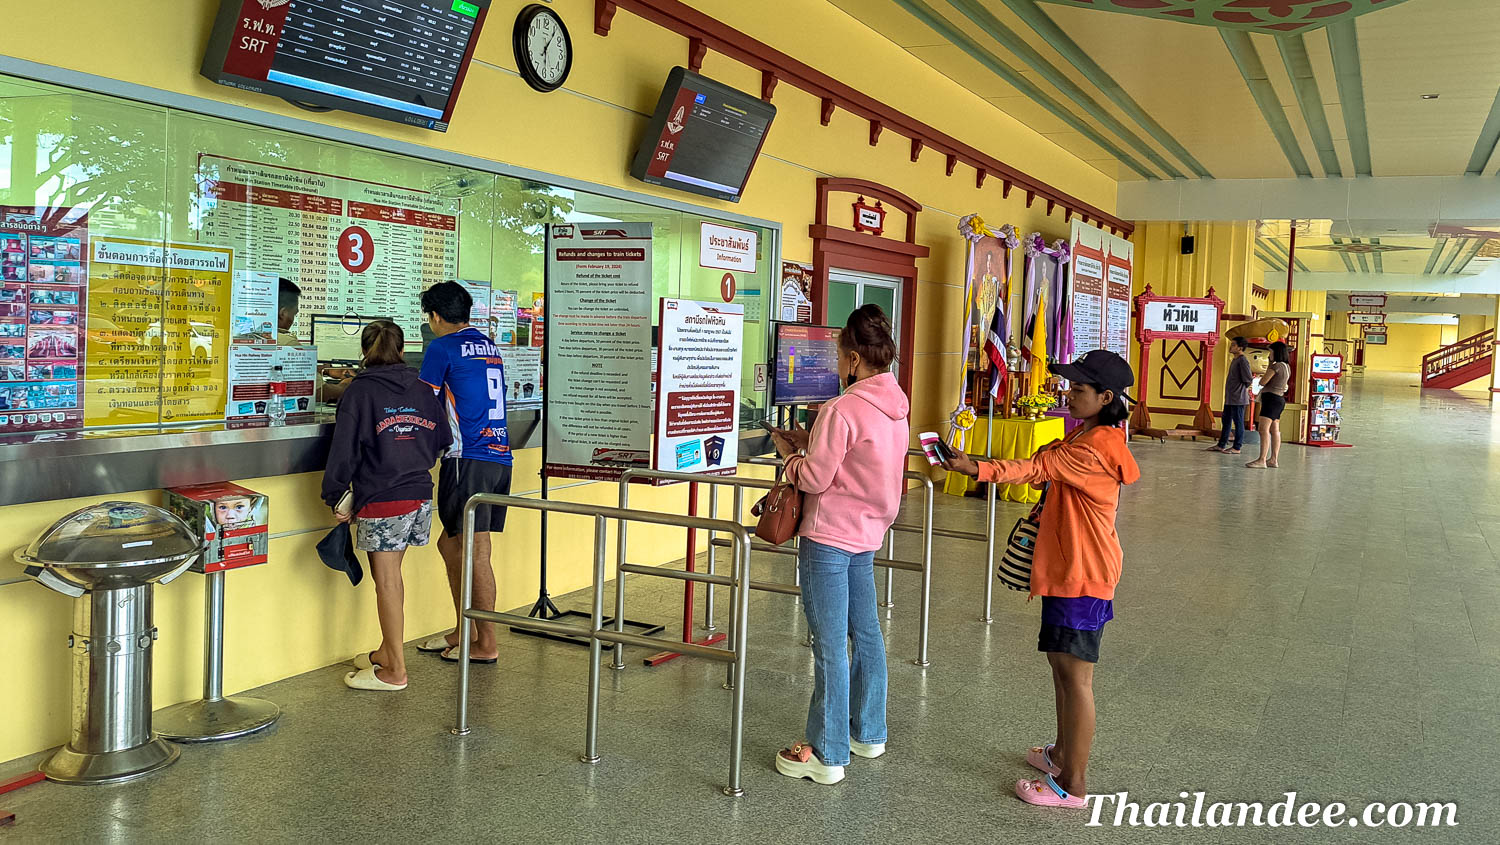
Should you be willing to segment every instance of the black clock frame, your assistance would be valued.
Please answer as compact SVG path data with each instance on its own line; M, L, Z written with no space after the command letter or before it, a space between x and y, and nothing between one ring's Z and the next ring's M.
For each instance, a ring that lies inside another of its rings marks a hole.
M556 90L562 86L570 75L573 61L573 47L570 34L560 15L547 6L534 3L523 8L517 17L513 32L513 50L520 76L526 81L528 85L539 92L548 93ZM547 14L554 19L563 37L567 52L567 59L561 75L556 82L548 82L540 77L531 66L526 39L530 25L540 14Z

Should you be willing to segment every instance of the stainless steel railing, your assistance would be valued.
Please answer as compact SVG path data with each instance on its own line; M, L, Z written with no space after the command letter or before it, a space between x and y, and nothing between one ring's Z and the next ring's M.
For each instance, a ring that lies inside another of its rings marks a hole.
M920 562L894 558L893 543L887 545L887 556L874 558L874 565L891 571L897 569L917 572L921 575L917 655L912 664L925 667L929 665L928 652L931 589L932 525L934 502L934 486L925 473L907 471L903 477L919 484L923 490L923 551ZM736 475L716 476L643 469L627 471L621 478L621 507L628 506L628 487L632 479L694 482L710 485L710 514L716 514L715 487L726 486L733 489L733 522L738 525L743 516L743 490L748 489L768 490L776 484L774 480L750 478ZM748 580L749 589L801 596L799 583ZM798 552L793 548L752 542L752 551L794 557ZM732 545L730 540L715 537L711 530L709 542L709 573L715 572L714 548ZM625 562L626 538L622 523L617 548L623 571L635 571ZM623 606L623 587L617 582L617 620ZM624 668L623 657L618 648L611 668ZM776 459L757 459L742 462L770 466ZM736 630L731 617L730 636L732 640Z
M730 767L729 782L722 791L733 798L744 795L741 778L744 728L744 695L749 591L741 588L749 583L750 535L743 525L723 520L550 500L539 500L492 494L477 494L469 499L464 509L463 552L459 655L460 671L455 735L469 735L468 710L472 624L477 620L558 635L584 637L590 640L588 703L583 763L595 764L600 760L597 750L600 674L603 642L613 643L617 656L626 644L659 649L661 640L623 631L623 588L617 588L615 628L603 627L603 595L606 572L606 524L615 519L622 528L628 521L719 532L731 535L731 575L684 572L651 566L622 565L616 573L616 585L622 585L626 572L730 586L732 599L730 648L724 649L690 643L673 644L673 649L684 654L729 663L732 682ZM592 611L588 628L518 614L474 609L473 602L475 511L482 504L590 517L594 520L594 559Z

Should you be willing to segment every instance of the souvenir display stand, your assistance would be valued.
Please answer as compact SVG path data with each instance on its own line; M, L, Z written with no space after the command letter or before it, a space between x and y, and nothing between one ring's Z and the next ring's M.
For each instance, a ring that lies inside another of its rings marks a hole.
M1162 440L1168 437L1191 437L1217 435L1217 430L1210 402L1210 393L1213 383L1213 350L1219 340L1218 321L1225 305L1210 286L1207 297L1197 298L1156 296L1149 283L1143 292L1135 298L1136 330L1140 361L1137 403L1130 419L1129 429L1131 436L1140 435ZM1157 340L1198 342L1202 344L1200 387L1200 405L1195 414L1193 423L1169 430L1152 427L1149 410L1150 352L1152 343Z
M1341 382L1344 360L1342 356L1333 354L1313 354L1311 358L1308 410L1304 441L1307 446L1326 448L1349 448L1352 444L1339 442L1342 414L1342 399Z

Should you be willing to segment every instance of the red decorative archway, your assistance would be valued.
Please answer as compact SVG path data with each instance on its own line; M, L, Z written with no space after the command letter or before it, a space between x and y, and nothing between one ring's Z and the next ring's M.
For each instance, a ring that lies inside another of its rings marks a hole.
M899 277L903 281L901 302L898 379L904 391L910 396L916 319L917 259L927 257L930 249L915 242L916 216L922 209L921 205L906 195L876 183L860 179L824 177L818 179L814 221L809 230L813 243L814 272L812 294L815 323L826 324L829 318L827 301L830 269L840 269ZM901 212L905 217L904 240L856 231L853 227L859 199L850 204L851 229L829 224L829 197L835 193L851 194Z

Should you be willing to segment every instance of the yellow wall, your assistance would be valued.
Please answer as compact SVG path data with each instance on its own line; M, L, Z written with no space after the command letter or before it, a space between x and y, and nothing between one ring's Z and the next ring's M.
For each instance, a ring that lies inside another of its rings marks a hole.
M566 89L545 96L529 89L515 73L509 34L520 0L495 0L449 133L438 134L347 114L309 114L277 100L214 85L197 74L216 0L149 0L130 4L101 4L59 26L53 5L12 4L0 33L0 53L159 88L680 200L688 195L656 190L627 178L628 162L671 66L686 63L686 40L621 10L607 39L592 33L593 0L559 0L552 5L571 29L577 57ZM946 178L942 156L930 151L912 164L907 140L887 130L876 148L868 144L868 123L842 112L822 128L817 99L782 83L774 96L779 113L742 204L699 203L784 223L784 258L808 261L816 177L827 175L862 177L884 183L930 206L919 218L918 237L933 253L919 264L913 430L938 427L957 399L963 245L955 230L959 214L979 212L993 225L1012 223L1023 232L1041 230L1049 240L1067 235L1061 207L1049 219L1042 202L1027 210L1021 190L1002 201L999 179L978 190L967 166ZM806 0L698 0L692 5L980 148L1001 151L1005 160L1108 212L1114 211L1114 181L950 80L830 4ZM376 641L369 585L356 590L317 563L314 531L272 541L270 565L229 575L225 689L232 692L341 660ZM63 742L68 710L66 635L70 618L67 601L32 584L0 588L0 633L6 640L4 718L0 718L0 761ZM201 579L188 575L161 590L156 619L162 631L155 683L157 707L197 696L200 681ZM417 636L450 625L452 612L432 549L412 553L408 567L408 636ZM535 518L518 517L497 552L501 607L529 604L536 592ZM318 528L325 520L312 475L244 481L272 497L272 532ZM559 594L580 587L588 577L587 539L568 529L553 535L552 589ZM20 541L86 500L10 507L0 511L9 536ZM759 72L710 54L703 73L744 90L759 91ZM636 528L642 562L672 559L681 540ZM564 497L612 502L615 488L599 485L568 490ZM641 494L642 505L680 510L681 491ZM520 453L515 477L520 489L536 478L536 453ZM847 211L835 206L830 222L847 226ZM112 498L154 501L151 491Z
M1196 238L1193 255L1182 255L1183 222L1150 222L1140 224L1131 238L1136 248L1135 293L1140 294L1148 283L1155 294L1166 296L1205 297L1211 287L1215 295L1225 302L1223 315L1249 314L1262 301L1253 299L1251 291L1252 273L1255 269L1253 222L1195 222L1187 224L1186 233ZM1160 396L1165 341L1153 344L1149 377L1151 410L1165 412L1170 410L1197 411L1198 402L1163 400ZM1217 409L1223 400L1223 383L1230 357L1225 342L1215 345L1211 389L1211 404ZM1165 413L1153 423L1159 427L1171 428L1188 420L1180 414ZM1200 389L1195 378L1190 384L1173 390L1179 394ZM1139 373L1139 345L1133 345L1132 363ZM1222 321L1221 332L1238 321ZM1183 374L1181 362L1173 370Z
M1452 335L1454 328L1438 325L1398 323L1388 325L1387 345L1366 345L1365 362L1368 369L1379 371L1420 372L1422 358L1440 347L1444 340L1444 328Z

